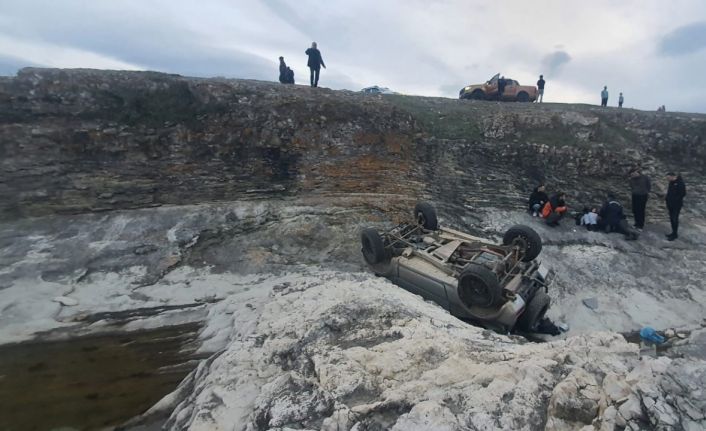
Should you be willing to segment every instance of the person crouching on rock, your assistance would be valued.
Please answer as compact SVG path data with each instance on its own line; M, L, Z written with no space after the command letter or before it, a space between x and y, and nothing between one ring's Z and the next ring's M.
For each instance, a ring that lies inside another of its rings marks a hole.
M607 199L599 213L602 227L606 233L616 232L625 235L625 238L629 240L636 240L638 236L637 232L629 227L624 212L623 207L613 195L608 195Z
M583 215L580 220L581 225L586 227L588 231L598 231L598 223L599 217L597 208L594 207L589 210L591 211L586 211Z
M294 84L294 73L292 69L287 66L282 55L279 58L280 63L279 66L279 79L280 83L285 84Z
M561 218L567 213L568 209L565 203L565 193L561 192L556 192L544 206L542 210L542 217L546 218L546 223L550 226L558 226Z
M535 217L537 217L544 206L549 199L546 193L544 184L540 184L534 188L529 198L529 212Z

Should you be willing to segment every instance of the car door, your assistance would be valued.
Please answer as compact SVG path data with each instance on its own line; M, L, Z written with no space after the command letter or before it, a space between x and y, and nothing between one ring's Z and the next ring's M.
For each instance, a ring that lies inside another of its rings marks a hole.
M498 92L499 73L495 75L489 80L484 84L484 91L486 94L486 96L494 97L497 96Z
M507 83L504 92L503 97L509 99L515 99L517 94L518 88L519 87L517 81L511 80L512 79L507 79Z
M400 281L406 289L436 303L446 309L450 308L445 286L442 282L422 272L417 270L413 266L403 265L399 265L399 277Z

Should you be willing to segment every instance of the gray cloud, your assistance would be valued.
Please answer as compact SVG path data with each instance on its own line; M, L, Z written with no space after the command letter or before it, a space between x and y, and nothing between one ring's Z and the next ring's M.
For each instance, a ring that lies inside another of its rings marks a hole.
M680 27L662 37L658 45L658 53L669 56L677 56L684 55L696 52L706 48L706 21L702 21Z
M541 64L542 69L544 74L549 75L556 75L560 68L564 65L571 61L571 56L566 52L562 50L559 50L547 55L542 59Z

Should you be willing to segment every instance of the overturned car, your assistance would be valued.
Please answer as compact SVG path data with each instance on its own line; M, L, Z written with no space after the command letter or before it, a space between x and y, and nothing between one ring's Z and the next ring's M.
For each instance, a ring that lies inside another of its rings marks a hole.
M361 232L362 253L365 260L376 274L389 278L395 284L435 302L457 317L505 332L517 330L523 332L537 332L550 305L548 290L555 275L535 260L541 252L542 242L538 234L528 226L516 225L506 231L501 246L456 230L439 226L435 209L429 203L418 203L414 209L414 222L401 224L387 231L381 232L373 228L366 228Z

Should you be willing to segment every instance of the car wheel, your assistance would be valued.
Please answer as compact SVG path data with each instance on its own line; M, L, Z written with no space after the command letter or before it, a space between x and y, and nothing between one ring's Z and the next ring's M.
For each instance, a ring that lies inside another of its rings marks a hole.
M529 102L529 97L528 93L524 92L520 92L517 96L517 100L520 102Z
M471 93L470 98L476 100L484 100L486 96L483 90L477 89Z
M372 228L366 228L361 232L362 253L364 258L367 263L373 265L381 263L386 259L386 253L383 241L378 231Z
M542 290L538 290L532 298L522 314L519 317L516 325L519 329L530 332L536 332L538 325L545 316L550 304L550 297Z
M458 293L460 298L466 306L492 307L498 304L502 297L502 289L499 284L498 278L492 270L480 265L472 264L465 269L458 278Z
M436 211L434 207L430 204L425 202L419 202L415 207L414 214L417 224L428 230L438 230L438 221Z
M539 235L530 227L522 225L515 225L506 231L503 237L503 245L519 245L524 254L521 261L527 262L531 261L538 257L542 248L542 241Z

